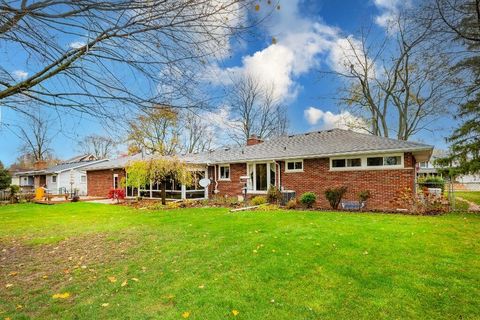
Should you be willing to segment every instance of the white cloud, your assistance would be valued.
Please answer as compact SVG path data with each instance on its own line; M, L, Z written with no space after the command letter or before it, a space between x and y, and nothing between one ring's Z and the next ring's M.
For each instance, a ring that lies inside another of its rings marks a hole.
M374 4L381 13L375 17L375 23L380 26L389 29L394 28L394 22L398 15L401 9L407 7L411 5L411 0L374 0Z
M17 80L23 80L27 78L28 76L28 72L21 70L16 70L12 72L12 76Z
M275 97L281 101L295 98L299 88L296 82L298 77L320 66L323 60L332 69L339 72L345 72L352 65L359 67L359 62L355 61L354 52L362 58L363 54L360 42L352 36L342 37L340 29L327 25L319 20L313 20L300 13L298 9L300 0L292 0L282 4L282 9L273 13L270 18L270 22L267 26L267 33L278 41L263 49L242 58L242 65L223 69L216 65L212 66L204 76L205 80L215 85L230 84L231 74L245 74L250 75L269 87L273 86ZM349 48L350 44L354 46L355 52Z
M215 84L225 84L225 79L229 78L228 73L243 73L253 76L266 86L273 86L276 99L285 100L295 97L297 92L296 78L309 71L319 65L318 54L327 53L338 36L339 30L324 24L320 21L315 21L304 17L298 10L299 0L292 0L282 4L282 9L272 13L270 22L267 26L267 32L269 36L276 39L276 43L254 53L243 57L241 66L223 69L215 65L205 78ZM219 80L214 80L215 76Z
M360 132L366 132L367 125L365 121L361 118L357 117L353 115L347 111L343 111L337 114L333 113L329 111L324 111L320 109L314 107L310 107L304 110L304 115L308 123L312 126L319 126L320 129L326 130L336 128L345 129L349 129Z
M71 42L69 45L70 49L71 48L77 49L82 47L86 45L86 43L82 41L74 41L76 42Z

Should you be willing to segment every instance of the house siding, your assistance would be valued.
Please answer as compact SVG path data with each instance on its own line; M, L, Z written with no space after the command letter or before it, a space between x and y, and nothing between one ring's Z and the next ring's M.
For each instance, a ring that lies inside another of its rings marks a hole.
M109 192L113 187L113 175L117 173L120 181L125 177L125 169L107 169L104 170L87 171L87 184L88 196L107 197Z
M404 168L398 169L335 171L330 171L329 165L329 158L305 159L303 172L285 172L285 161L279 161L282 187L286 190L294 190L299 197L302 193L311 191L317 194L316 207L328 209L329 204L324 195L324 191L328 188L342 186L347 186L348 190L344 198L346 200L358 200L358 192L369 189L372 197L368 200L366 209L375 210L395 210L396 206L392 202L399 193L407 188L414 190L415 176L415 159L411 153L404 153ZM219 196L234 196L241 195L243 185L240 181L240 176L246 175L246 163L230 164L230 181L218 181L217 191ZM214 180L213 167L210 167L210 177ZM212 182L210 193L212 194L216 181Z

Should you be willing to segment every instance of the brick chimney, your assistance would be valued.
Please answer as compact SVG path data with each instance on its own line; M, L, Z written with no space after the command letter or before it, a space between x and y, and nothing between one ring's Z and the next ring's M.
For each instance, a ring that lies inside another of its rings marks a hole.
M258 144L263 142L263 140L259 138L255 135L251 135L247 140L247 146L254 145Z
M36 161L34 164L34 170L42 170L47 168L48 166L47 167L47 162L45 161Z

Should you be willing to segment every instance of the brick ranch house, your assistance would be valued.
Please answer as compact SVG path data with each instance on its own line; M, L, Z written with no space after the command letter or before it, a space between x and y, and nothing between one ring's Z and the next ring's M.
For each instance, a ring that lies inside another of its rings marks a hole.
M255 137L249 139L246 146L220 149L202 153L181 155L181 159L188 163L195 172L196 183L188 189L172 181L167 186L167 197L174 199L207 198L214 195L223 196L241 196L246 183L248 196L266 194L268 187L275 184L280 190L294 192L298 196L305 192L311 191L317 194L317 208L328 208L329 204L324 196L324 190L330 187L347 186L348 190L344 200L357 200L359 191L369 190L372 195L367 204L367 208L373 210L395 210L392 200L402 191L408 188L415 192L416 163L429 160L433 150L432 146L418 143L391 139L339 129L328 130L280 137L265 142ZM129 157L119 158L87 167L87 186L89 196L106 196L110 188L118 188L122 178L126 178L125 169L129 161L142 159L141 154ZM151 185L144 188L128 188L125 193L129 197L140 196L150 198L160 198L160 185ZM197 183L202 178L208 178L212 182L206 190Z

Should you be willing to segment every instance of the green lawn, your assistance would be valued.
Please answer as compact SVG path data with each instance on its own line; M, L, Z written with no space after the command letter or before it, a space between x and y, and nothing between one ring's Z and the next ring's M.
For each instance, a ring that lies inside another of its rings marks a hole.
M227 209L184 209L165 211L134 210L127 207L80 203L46 206L30 204L0 207L0 319L183 319L182 315L191 319L387 319L411 318L445 319L480 319L480 216L455 214L436 217L421 217L380 214L360 214L286 211L229 213ZM54 299L53 294L66 294L64 298Z
M455 195L469 201L473 202L479 205L480 205L480 191L473 191L457 192L456 190Z

